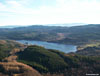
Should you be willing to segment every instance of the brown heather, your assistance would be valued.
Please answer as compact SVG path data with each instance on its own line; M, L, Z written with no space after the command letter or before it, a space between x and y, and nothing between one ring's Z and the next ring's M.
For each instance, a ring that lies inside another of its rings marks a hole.
M1 72L0 76L41 76L39 72L38 72L34 69L29 66L22 63L16 62L0 62L0 66L1 70L0 70L2 73Z

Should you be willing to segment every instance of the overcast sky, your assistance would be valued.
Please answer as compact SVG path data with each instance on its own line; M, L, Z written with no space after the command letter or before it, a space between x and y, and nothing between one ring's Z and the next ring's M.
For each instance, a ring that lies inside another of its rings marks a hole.
M99 24L100 22L100 0L0 0L0 25L24 25L41 24L51 24L68 23L88 23Z

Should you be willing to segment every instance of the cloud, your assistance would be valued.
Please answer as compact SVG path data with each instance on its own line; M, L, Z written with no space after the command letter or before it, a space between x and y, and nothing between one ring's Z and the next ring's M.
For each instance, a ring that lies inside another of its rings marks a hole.
M7 6L16 7L21 7L21 4L19 2L15 1L6 1Z
M8 23L12 24L16 23L14 24L29 24L36 23L34 24L38 23L40 24L40 23L44 24L45 23L64 23L79 22L94 23L92 22L97 23L99 23L100 17L100 7L99 9L100 5L100 2L97 0L6 0L2 3L0 3L0 18L1 16L3 17L4 15L4 18L2 22L2 24L5 20ZM11 20L13 21L8 21ZM0 20L2 20L1 18Z
M4 4L0 4L0 6L3 6L1 7L0 8L4 9L4 7L6 12L6 10L10 12L21 13L28 13L26 14L30 13L29 14L36 12L36 13L39 12L50 13L48 12L53 13L58 13L56 12L61 13L66 13L70 12L68 13L75 12L83 12L86 11L84 12L95 11L93 10L98 11L100 10L100 8L97 7L100 7L100 2L98 2L95 0L90 0L92 1L88 0L80 0L82 1L78 0L56 0L56 2L55 6L48 6L44 4L45 5L41 5L40 3L39 8L33 8L33 7L35 3L34 2L36 1L32 0L6 0L5 2L5 6ZM33 5L30 6L32 7L28 7L28 5L32 3L33 1ZM41 0L37 0L39 1ZM8 9L10 10L7 10Z
M0 8L4 8L6 6L4 4L0 3Z
M0 3L0 11L3 11L6 7L3 3Z

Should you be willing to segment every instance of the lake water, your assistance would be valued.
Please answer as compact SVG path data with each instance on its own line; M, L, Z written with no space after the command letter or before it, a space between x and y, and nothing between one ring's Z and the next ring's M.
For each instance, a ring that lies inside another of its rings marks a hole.
M71 45L67 45L63 44L53 43L41 41L37 41L31 40L33 41L25 40L17 40L17 42L19 42L23 44L29 43L28 44L36 45L43 46L48 49L53 49L62 51L66 53L72 52L76 52L77 50L77 46Z

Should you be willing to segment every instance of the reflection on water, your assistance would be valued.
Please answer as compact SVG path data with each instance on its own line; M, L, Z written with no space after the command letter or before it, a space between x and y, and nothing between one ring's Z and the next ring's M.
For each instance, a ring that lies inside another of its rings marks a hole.
M77 46L71 45L60 44L56 43L52 43L41 41L37 41L31 40L33 41L25 40L18 40L16 41L24 44L28 43L26 44L38 45L43 46L48 49L53 49L62 51L66 53L73 52L77 51Z

